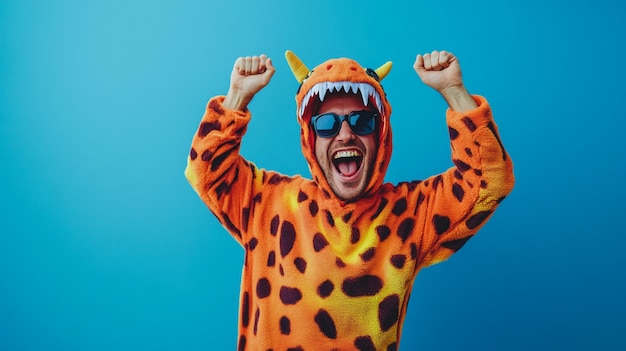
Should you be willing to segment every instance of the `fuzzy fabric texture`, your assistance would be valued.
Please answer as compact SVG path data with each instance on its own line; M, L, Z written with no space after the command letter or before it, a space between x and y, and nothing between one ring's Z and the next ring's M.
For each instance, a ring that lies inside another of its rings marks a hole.
M224 109L221 97L211 98L193 141L185 173L191 185L232 236L242 245L245 257L241 282L238 350L394 350L398 348L407 305L415 277L421 268L443 261L457 251L480 229L511 190L514 182L511 159L503 148L487 101L479 96L473 96L479 106L475 110L462 114L448 109L446 117L451 141L453 168L427 179L390 184L383 181L391 153L390 106L376 76L350 59L332 59L318 66L303 81L296 97L301 130L303 153L310 167L312 179L297 176L289 177L276 172L260 169L240 156L239 147L251 117L251 113ZM347 203L335 196L326 182L314 155L314 134L308 123L313 99L319 98L319 88L328 94L344 82L347 89L360 88L383 115L375 171L361 200Z

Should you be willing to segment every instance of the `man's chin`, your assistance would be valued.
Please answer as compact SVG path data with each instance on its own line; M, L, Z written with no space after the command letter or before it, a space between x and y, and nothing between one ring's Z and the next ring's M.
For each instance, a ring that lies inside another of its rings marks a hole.
M337 197L344 201L350 202L359 199L362 195L364 190L364 186L358 182L354 184L339 182L339 184L334 184L330 186Z

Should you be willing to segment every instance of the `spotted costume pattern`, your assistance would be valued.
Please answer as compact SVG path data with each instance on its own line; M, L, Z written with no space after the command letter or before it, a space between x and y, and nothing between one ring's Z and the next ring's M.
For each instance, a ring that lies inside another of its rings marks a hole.
M391 109L380 82L389 69L377 70L365 69L351 59L332 59L309 71L302 63L294 64L292 55L290 64L301 85L296 96L298 118L301 128L301 145L313 178L291 177L259 168L239 155L240 144L251 116L250 112L227 110L222 104L224 97L211 98L193 140L186 171L187 178L197 193L245 252L240 298L238 350L302 351L319 350L397 350L407 306L415 277L421 268L443 261L457 251L477 232L513 187L512 163L501 142L487 101L479 96L473 96L479 107L464 114L448 110L446 116L451 143L453 168L427 179L395 184L384 183L384 177L392 151L390 122ZM338 90L362 95L364 102L375 105L381 116L378 132L378 152L373 173L362 198L354 202L345 202L335 196L323 175L314 155L315 135L309 124L314 105Z

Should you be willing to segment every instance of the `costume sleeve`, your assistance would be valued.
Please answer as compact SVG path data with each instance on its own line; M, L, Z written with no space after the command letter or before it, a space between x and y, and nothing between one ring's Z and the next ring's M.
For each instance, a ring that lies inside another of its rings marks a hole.
M453 167L444 173L430 178L419 185L416 202L422 207L424 235L421 240L419 258L420 266L425 267L445 260L464 245L484 224L496 208L511 191L514 184L513 168L511 159L505 150L493 119L490 107L484 97L472 96L478 105L476 109L463 113L448 109L446 118L451 142Z
M223 105L224 96L213 98L208 102L205 113L193 140L187 162L185 174L190 184L207 206L222 224L240 244L245 242L244 233L246 232L255 193L254 188L254 179L262 173L251 163L245 160L239 153L241 141L251 117L250 112L244 112L226 109Z

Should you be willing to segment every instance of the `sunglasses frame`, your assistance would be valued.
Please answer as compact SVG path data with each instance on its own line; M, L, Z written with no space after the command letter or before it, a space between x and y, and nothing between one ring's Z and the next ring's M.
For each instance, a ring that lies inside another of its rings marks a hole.
M315 133L318 137L327 138L331 138L336 136L339 132L344 121L346 121L352 131L356 134L360 136L365 136L373 133L376 129L378 123L379 113L377 112L366 110L361 110L359 111L353 111L349 114L345 115L340 115L331 112L322 114L316 115L311 118L310 124L313 129ZM356 125L351 124L351 118L358 114L366 116L371 116L371 119L373 122L372 130L367 132L360 132L354 129ZM317 127L317 123L320 118L325 116L332 116L334 120L334 126L332 134L326 135L320 135Z

